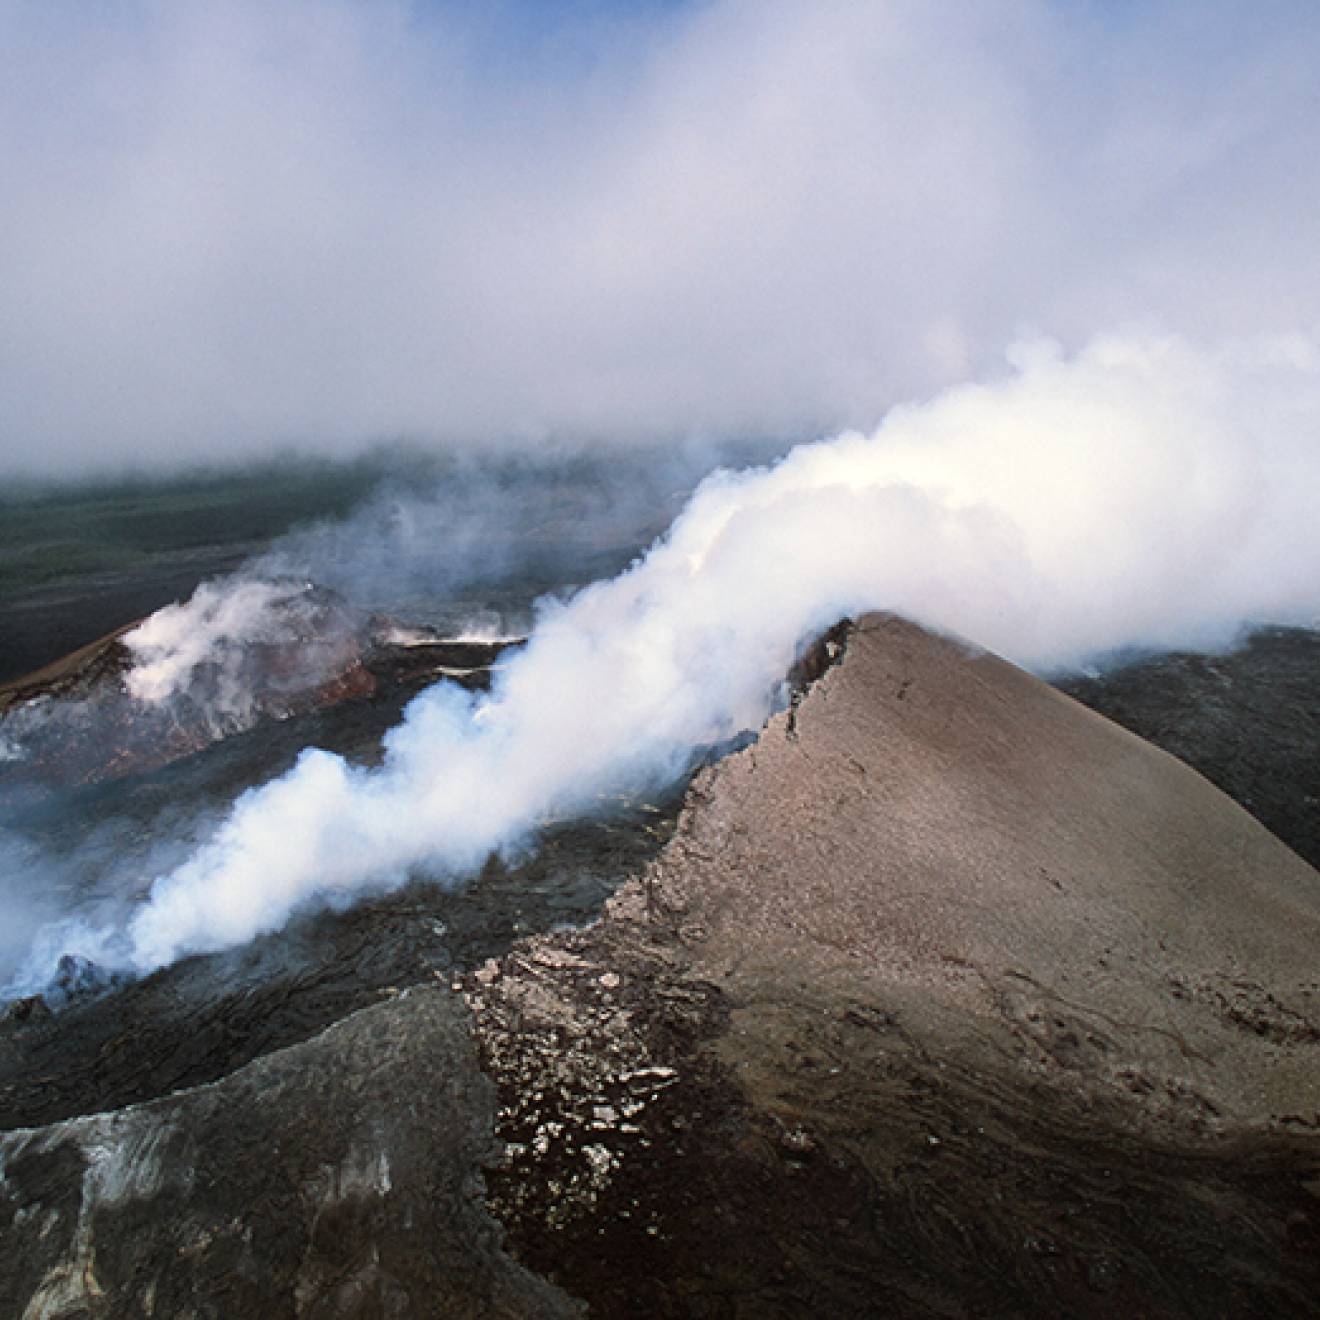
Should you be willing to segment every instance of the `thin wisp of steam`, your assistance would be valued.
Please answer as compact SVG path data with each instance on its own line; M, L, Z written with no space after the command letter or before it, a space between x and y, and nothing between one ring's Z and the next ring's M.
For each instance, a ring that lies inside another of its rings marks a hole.
M283 777L243 794L211 838L156 882L122 930L95 932L97 949L142 974L189 953L224 948L277 928L307 902L341 904L423 873L447 884L470 874L494 851L518 847L548 818L593 811L601 795L643 792L684 772L697 748L720 743L765 721L800 642L844 615L884 608L977 642L1039 671L1059 668L1125 645L1225 645L1244 622L1311 622L1320 611L1320 540L1311 499L1320 477L1320 350L1311 338L1260 340L1207 349L1176 338L1106 337L1071 358L1041 341L1017 348L1005 373L893 411L877 429L801 446L772 467L715 472L702 483L669 531L624 573L542 607L528 646L502 667L489 694L478 698L442 682L415 699L386 741L382 764L369 769L312 749Z

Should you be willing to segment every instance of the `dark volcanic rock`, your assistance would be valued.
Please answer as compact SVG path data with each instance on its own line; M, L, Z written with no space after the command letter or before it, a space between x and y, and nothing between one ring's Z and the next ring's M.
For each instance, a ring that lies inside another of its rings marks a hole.
M1269 628L1255 631L1240 648L1223 655L1172 653L1143 659L1094 676L1073 676L1059 681L1060 689L1193 766L1247 809L1313 865L1320 866L1320 631L1295 628Z
M339 912L308 912L281 931L224 953L191 957L103 996L50 994L56 1013L40 998L19 999L0 1023L0 1129L43 1124L147 1100L214 1081L264 1054L306 1040L339 1019L409 985L426 984L506 951L526 934L591 920L623 877L642 868L671 830L673 814L650 806L633 817L566 823L546 831L537 851L512 867L494 863L460 894L423 882Z
M519 1267L501 1249L499 1229L483 1208L479 1165L490 1153L490 1088L476 1067L465 1026L448 990L415 988L389 1003L359 1012L307 1044L270 1055L217 1084L142 1106L0 1137L4 1179L0 1187L0 1295L6 1315L47 1320L135 1315L214 1317L446 1316L527 1318L576 1315L569 1300Z

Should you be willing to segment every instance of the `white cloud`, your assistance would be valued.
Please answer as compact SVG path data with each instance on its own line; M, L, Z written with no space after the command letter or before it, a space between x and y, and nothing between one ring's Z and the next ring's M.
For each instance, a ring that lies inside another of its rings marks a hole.
M1097 331L1138 324L1209 336L1314 328L1320 282L1308 241L1320 197L1320 114L1312 73L1320 53L1320 13L1311 4L1087 6L1028 0L1001 3L714 0L611 23L609 9L533 49L512 47L517 17L485 27L461 8L307 0L274 8L250 0L85 7L11 1L0 12L0 467L70 470L245 454L288 442L334 451L397 433L451 443L811 432L875 422L890 403L982 371L1023 328L1049 331L1075 349Z

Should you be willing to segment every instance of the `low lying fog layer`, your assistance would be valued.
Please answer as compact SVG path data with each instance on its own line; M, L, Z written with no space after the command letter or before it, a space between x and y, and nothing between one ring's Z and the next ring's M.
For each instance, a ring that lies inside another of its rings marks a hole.
M683 771L696 749L759 726L773 707L798 644L844 614L890 609L1047 671L1126 645L1222 645L1244 621L1313 622L1320 613L1320 542L1312 499L1320 481L1320 346L1301 335L1203 348L1179 338L1109 337L1070 357L1047 340L1022 344L994 376L892 411L878 428L801 446L772 467L716 471L703 482L667 533L626 572L541 607L529 645L502 668L489 695L475 696L442 681L413 701L374 770L311 749L286 776L244 794L201 846L157 875L146 899L123 921L97 927L76 916L43 927L13 988L40 986L58 953L73 950L139 973L276 928L308 901L340 904L422 874L448 884L471 874L494 850L518 848L547 818L596 810L601 795L644 793ZM143 700L168 700L171 675L185 674L198 636L229 645L264 627L269 600L248 577L200 593L189 606L156 616L136 641L143 665L130 680Z

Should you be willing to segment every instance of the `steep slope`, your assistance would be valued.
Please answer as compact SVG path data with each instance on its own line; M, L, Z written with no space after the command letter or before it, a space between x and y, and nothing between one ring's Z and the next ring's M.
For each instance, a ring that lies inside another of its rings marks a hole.
M1272 627L1255 630L1239 647L1218 656L1176 652L1143 658L1091 676L1072 675L1057 682L1063 691L1193 766L1247 809L1312 865L1320 865L1320 633L1313 629Z
M1320 1101L1320 1036L1310 1024L1320 1011L1315 959L1320 943L1320 876L1210 784L1178 762L993 656L968 652L895 620L872 620L853 633L846 665L828 674L790 719L782 716L754 747L718 768L696 791L705 797L661 862L657 881L708 931L701 962L721 983L792 979L895 1000L946 1043L954 1033L979 1052L1032 1042L1050 1051L1060 1017L1070 1019L1078 1086L1124 1088L1132 1075L1153 1083L1174 1116L1219 1115L1227 1122L1275 1123Z
M484 1054L502 1089L502 1134L514 1144L493 1196L525 1260L591 1301L598 1315L1304 1314L1320 1281L1320 979L1320 876L1196 773L1013 667L893 619L868 618L852 632L844 659L752 746L698 778L672 844L590 932L532 944L469 981Z

